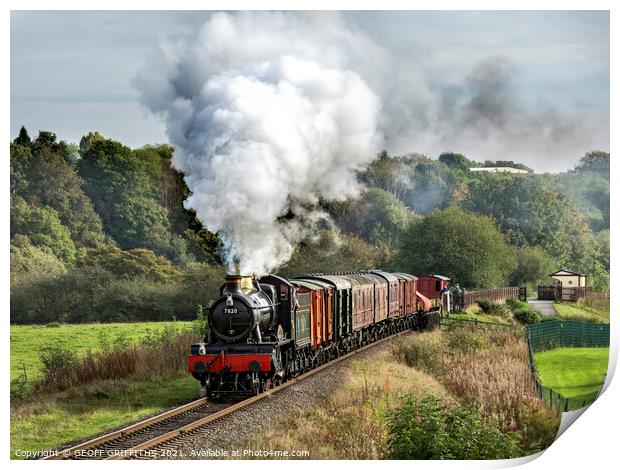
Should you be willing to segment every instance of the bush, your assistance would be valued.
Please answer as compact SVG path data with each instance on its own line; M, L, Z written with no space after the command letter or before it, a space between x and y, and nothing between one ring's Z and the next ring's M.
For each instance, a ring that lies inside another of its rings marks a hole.
M526 308L519 308L513 311L513 315L516 320L523 324L531 324L535 323L540 322L542 318L541 314L530 307Z
M511 298L507 299L505 303L508 308L512 311L516 310L518 308L525 307L523 306L528 306L527 302L524 302L517 299Z
M446 332L448 349L452 352L456 350L465 351L483 349L487 349L491 346L485 335L484 330L476 328L459 327L450 330Z
M486 299L477 299L476 302L479 307L483 313L490 315L500 316L505 313L505 309L503 305Z
M55 383L59 377L71 372L74 369L78 359L75 351L61 347L57 347L55 348L49 348L45 350L40 354L40 359L42 364L43 382Z
M535 310L526 302L520 301L516 299L507 299L506 304L512 312L513 317L518 321L523 324L531 324L539 322L543 320L542 316L539 312Z
M398 360L405 363L407 366L415 368L437 376L443 374L443 344L439 335L423 334L408 338L397 343L394 353Z
M387 412L389 435L387 447L389 459L494 459L509 458L517 455L517 448L513 435L501 433L495 421L483 419L473 407L465 407L457 404L450 406L436 397L428 397L420 401L410 396L406 396L402 405Z

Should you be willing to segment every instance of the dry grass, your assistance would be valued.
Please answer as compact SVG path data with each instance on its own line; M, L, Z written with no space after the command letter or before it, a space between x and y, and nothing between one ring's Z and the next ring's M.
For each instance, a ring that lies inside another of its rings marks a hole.
M44 391L55 390L63 390L107 380L113 380L130 378L139 380L156 377L164 378L176 374L185 367L187 354L192 343L197 340L197 336L192 333L164 335L149 343L137 345L121 346L112 347L98 352L87 352L85 356L80 358L70 355L65 351L52 352L48 359L48 365L44 370L44 377L34 386L32 391L35 395Z
M529 368L527 345L523 339L510 334L500 347L490 347L486 349L455 350L447 359L448 363L445 370L444 382L451 391L465 401L476 405L483 416L497 419L503 431L507 432L517 430L520 424L519 420L520 410L524 407L528 408L540 406Z
M559 426L559 414L549 409L537 397L530 371L527 344L523 337L510 330L474 327L460 327L445 331L437 331L409 338L399 347L405 352L413 347L418 349L420 343L428 343L432 351L437 351L437 344L442 345L438 358L442 363L442 374L441 381L450 392L465 402L475 405L482 416L496 420L503 432L520 432L523 449L545 449L551 443Z
M429 395L448 397L448 393L438 381L422 372L413 369L397 360L392 351L385 351L371 358L354 362L347 374L341 387L330 395L321 406L305 410L293 411L275 425L269 427L258 436L253 436L250 442L241 445L255 448L279 450L286 449L310 449L310 459L379 459L384 457L388 435L388 431L385 420L385 410L399 405L401 397L406 394L421 397Z
M529 370L527 346L522 337L508 330L464 327L412 335L400 341L389 351L385 351L369 359L353 362L341 387L335 391L319 406L310 405L307 409L293 411L249 441L239 445L270 450L307 449L311 451L310 459L386 459L389 434L386 412L402 404L403 397L410 396L421 399L427 396L435 396L454 404L458 401L474 405L483 417L497 422L502 431L513 435L518 443L521 455L526 455L545 449L553 441L559 425L559 415L545 406L536 396Z

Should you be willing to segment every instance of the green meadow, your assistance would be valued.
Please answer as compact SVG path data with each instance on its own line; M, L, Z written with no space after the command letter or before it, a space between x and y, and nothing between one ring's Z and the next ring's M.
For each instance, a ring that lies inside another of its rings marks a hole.
M74 351L79 355L117 345L124 346L151 342L164 332L186 332L191 330L192 322L153 322L104 324L11 326L11 380L23 377L25 367L28 381L26 385L27 391L22 399L11 399L11 458L21 458L15 454L18 449L34 451L59 447L144 417L166 408L198 397L198 383L183 369L163 377L154 372L152 376L139 379L133 378L99 381L64 390L52 390L48 393L37 392L37 397L30 387L42 377L40 355L46 348L62 348Z
M608 367L609 348L559 348L534 354L534 359L538 376L542 384L546 387L551 388L566 398L578 401L584 400L588 403L594 401L604 380Z
M25 367L28 383L35 381L41 376L41 369L40 354L47 348L63 348L73 350L79 353L84 353L89 350L96 351L110 345L136 343L167 329L174 329L180 331L190 328L191 322L173 321L169 322L114 323L108 324L89 324L11 325L10 330L10 370L11 380L17 379L23 375Z

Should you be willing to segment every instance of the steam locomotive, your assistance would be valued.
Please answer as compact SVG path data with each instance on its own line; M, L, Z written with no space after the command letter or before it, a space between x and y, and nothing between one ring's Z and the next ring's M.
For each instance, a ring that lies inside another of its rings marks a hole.
M450 280L442 276L428 275L418 277L404 273L392 273L376 270L350 273L317 274L291 279L270 275L257 279L250 276L227 276L220 290L220 296L212 305L208 313L209 334L202 342L192 345L188 361L189 371L203 386L207 396L220 395L231 392L257 394L361 346L406 329L416 328L421 329L437 322L441 290Z

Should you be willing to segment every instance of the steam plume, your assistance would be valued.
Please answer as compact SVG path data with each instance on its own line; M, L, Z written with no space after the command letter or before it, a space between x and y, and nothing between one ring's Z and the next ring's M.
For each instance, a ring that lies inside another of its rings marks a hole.
M380 103L376 95L358 74L346 66L344 49L353 47L339 28L326 27L325 33L320 34L320 24L312 17L305 18L277 13L237 15L215 14L203 27L196 41L189 46L168 48L158 71L146 68L136 80L145 103L152 111L164 114L171 143L177 148L173 164L184 172L191 194L185 206L194 208L200 221L212 232L219 232L225 248L225 258L231 271L264 274L290 259L296 242L310 233L315 223L324 216L314 208L319 199L342 200L357 193L356 171L365 168L373 159L381 145L378 122ZM325 19L338 23L337 17Z
M558 169L558 160L551 155L579 157L589 150L608 146L609 125L584 111L572 112L549 103L526 104L514 90L518 67L505 57L492 57L474 66L471 72L449 89L437 85L437 78L425 72L423 61L402 61L360 32L350 29L338 14L244 13L234 14L213 14L194 41L188 44L162 44L161 56L138 73L135 83L147 108L164 118L171 143L176 147L173 165L183 171L192 194L186 201L207 229L219 233L226 249L224 255L231 271L262 273L275 269L290 258L296 242L313 233L314 226L325 217L315 208L319 199L341 200L357 194L356 170L364 169L384 147L393 155L414 151L435 156L446 150L462 152L474 160L515 160L543 170Z

